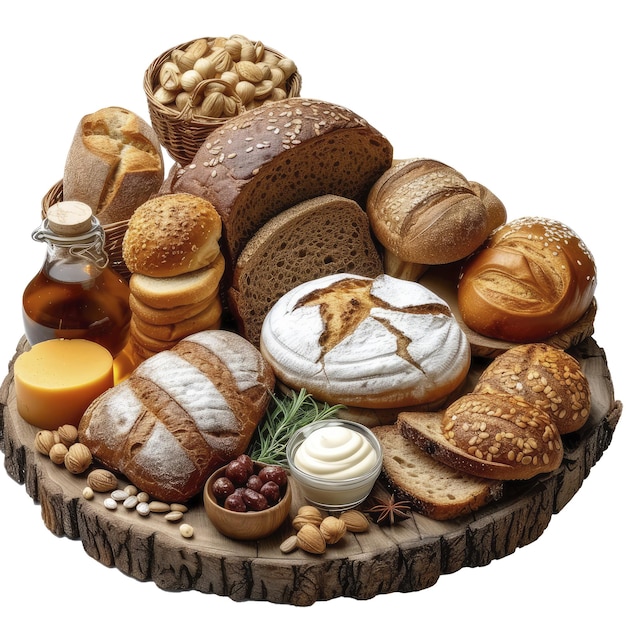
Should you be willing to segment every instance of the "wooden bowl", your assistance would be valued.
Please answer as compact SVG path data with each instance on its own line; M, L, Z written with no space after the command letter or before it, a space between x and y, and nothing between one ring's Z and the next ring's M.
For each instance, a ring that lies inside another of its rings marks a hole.
M213 473L206 482L203 493L204 507L210 520L219 532L228 537L239 540L256 540L269 536L281 526L289 514L292 498L292 492L290 478L288 480L284 494L278 503L262 511L235 512L224 508L216 499L213 493L212 486L217 479L225 474L226 467L224 466ZM263 466L255 462L255 473Z

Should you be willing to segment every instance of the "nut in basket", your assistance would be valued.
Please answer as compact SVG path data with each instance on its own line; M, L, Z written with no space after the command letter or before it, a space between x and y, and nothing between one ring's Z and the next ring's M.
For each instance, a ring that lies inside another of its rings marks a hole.
M226 120L269 101L299 96L301 80L294 61L267 47L261 41L254 42L241 35L234 35L228 38L201 38L170 49L154 60L145 73L144 86L152 125L160 141L172 158L183 166L192 161L199 147L210 132L223 124Z

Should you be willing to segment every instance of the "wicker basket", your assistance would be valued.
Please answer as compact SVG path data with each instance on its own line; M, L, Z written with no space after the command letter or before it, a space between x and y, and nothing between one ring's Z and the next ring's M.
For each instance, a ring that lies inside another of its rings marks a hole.
M105 249L109 258L109 266L120 274L127 280L130 278L130 273L123 259L122 252L122 242L128 226L128 220L102 225L105 235ZM63 200L63 185L61 180L51 187L42 200L42 218L46 217L48 209L55 204Z
M149 66L144 75L144 90L147 98L151 123L161 143L175 162L181 165L186 165L191 162L202 143L210 132L232 119L232 117L212 118L199 115L196 110L189 105L178 111L156 100L154 96L154 92L159 83L159 73L164 63L169 60L173 51L187 48L193 42L186 42L168 50L155 59ZM300 95L301 75L296 71L287 81L287 97L296 97ZM205 89L209 82L216 82L216 79L209 79L198 84L191 95L193 102L201 91ZM244 112L246 108L237 97L236 94L232 94L234 99L240 103L238 113ZM265 49L273 53L279 58L286 58L282 54L266 46ZM215 38L206 38L210 43L214 42Z

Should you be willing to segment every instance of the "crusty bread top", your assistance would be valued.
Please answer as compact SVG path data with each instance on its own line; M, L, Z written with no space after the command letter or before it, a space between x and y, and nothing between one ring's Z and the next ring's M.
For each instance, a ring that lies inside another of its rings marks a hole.
M383 272L382 262L371 236L367 216L360 206L353 200L332 195L326 195L302 202L271 219L253 236L238 258L231 287L228 293L230 310L236 316L240 333L255 345L259 345L262 324L268 311L281 296L297 285L323 276L346 272L374 278Z
M392 164L392 145L383 135L355 113L341 106L313 99L291 98L268 103L240 115L211 132L191 163L169 178L170 191L192 193L208 199L216 208L224 223L224 249L227 260L233 266L242 249L255 232L274 215L304 200L327 194L332 194L356 200L364 207L367 193L379 175Z
M129 221L122 243L122 254L129 272L154 277L170 277L179 275L206 267L213 262L220 252L219 241L222 230L221 220L211 203L199 197L184 193L158 196L150 199L137 208Z
M593 257L583 241L567 226L559 221L540 217L523 217L507 223L494 231L483 247L464 264L458 287L458 305L463 320L469 328L482 335L516 343L543 341L577 322L592 304L596 286L596 269Z
M452 519L475 511L490 502L499 499L503 492L503 482L477 477L452 468L433 458L401 434L396 424L373 427L372 431L380 443L383 451L383 460L382 473L389 487L396 496L396 500L408 500L417 512L433 519L444 520Z
M439 413L399 412L397 423L403 435L438 460L454 468L479 477L501 480L515 480L531 478L539 474L552 471L560 466L564 452L560 435L550 417L540 409L511 394L468 393L460 397Z
M244 452L270 401L275 379L271 369L252 345L234 332L214 330L193 334L180 341L170 350L161 352L140 364L129 377L97 398L87 409L79 425L79 438L99 461L126 476L131 482L157 499L170 502L187 500L200 492L206 480L212 471Z
M112 106L103 108L82 118L76 130L66 158L63 181L63 196L65 200L79 200L89 205L102 224L108 224L129 219L135 208L157 193L164 180L164 165L161 147L154 129L143 119L127 109Z
M469 342L444 301L420 284L393 278L384 274L374 278L342 273L316 279L299 285L280 298L267 314L262 328L260 348L282 382L294 389L304 387L319 400L352 406L379 409L426 404L446 397L464 382L470 366Z
M580 429L589 419L591 408L591 395L588 381L583 372L579 363L573 356L558 348L542 343L517 345L497 356L485 369L480 376L474 389L478 393L509 393L522 396L525 400L545 411L552 419L561 434L570 433Z
M403 261L427 265L447 264L464 258L477 249L485 240L493 229L494 221L505 222L495 209L488 210L465 177L452 167L432 159L415 158L398 161L379 178L371 189L367 202L367 210L374 234L386 249Z

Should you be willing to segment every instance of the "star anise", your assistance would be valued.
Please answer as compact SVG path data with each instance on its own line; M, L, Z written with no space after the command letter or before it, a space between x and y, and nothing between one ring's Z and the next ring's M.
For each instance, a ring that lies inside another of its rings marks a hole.
M406 500L396 500L395 495L392 494L383 498L374 497L373 500L375 504L365 511L370 514L374 520L379 525L393 525L410 517L411 507L410 501Z

